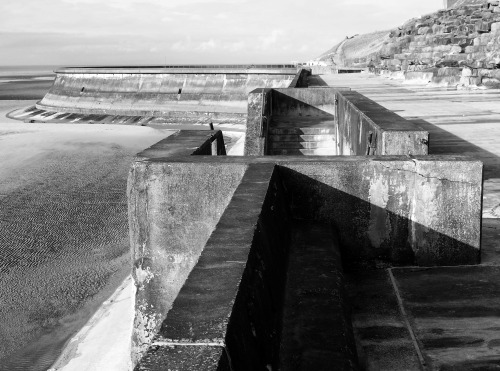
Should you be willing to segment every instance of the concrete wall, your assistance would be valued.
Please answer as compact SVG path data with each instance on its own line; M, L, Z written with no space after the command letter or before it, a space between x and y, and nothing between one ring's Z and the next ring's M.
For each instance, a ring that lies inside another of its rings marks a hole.
M201 254L197 264L191 272L161 328L140 363L140 370L159 370L167 364L170 369L197 370L254 370L265 369L268 365L275 369L280 369L280 350L282 326L282 311L292 224L282 180L273 163L261 164L250 164L224 213ZM356 354L350 321L343 296L328 300L341 302L340 321L336 322L335 331L329 332L329 342L338 333L340 352L333 355L336 364L343 364L345 370L356 369ZM333 356L324 354L321 356L331 361ZM330 313L328 317L337 317L336 313Z
M184 163L165 169L150 162L145 166L145 160L153 161L165 157L172 159L196 154L200 155L225 154L222 131L183 131L172 135L138 154L136 161L129 174L128 193L130 218L129 227L133 249L132 258L134 265L133 274L137 288L136 301L135 331L132 341L132 354L133 358L145 350L152 337L157 331L189 273L193 268L211 233L230 200L246 169L245 164L237 164L225 168ZM198 174L199 179L190 179L190 174ZM218 149L213 147L213 143L218 144ZM201 186L205 191L199 192ZM148 224L154 220L153 225ZM148 289L144 290L146 284Z
M311 69L307 68L301 68L292 81L288 87L293 88L308 87L308 77L311 76Z
M438 265L474 264L479 262L482 176L482 163L465 157L426 156L318 157L273 157L179 156L186 143L176 143L175 136L169 146L181 148L174 157L141 159L134 163L129 179L129 210L134 276L138 289L134 338L136 362L144 351L140 369L159 370L167 360L171 366L202 370L257 369L270 365L275 367L281 308L280 291L282 287L292 220L307 220L332 226L339 236L342 258L346 264L376 264L382 262L393 264ZM350 352L345 354L347 364L351 364Z
M398 264L412 264L424 266L472 264L479 263L482 172L482 162L455 158L442 158L433 156L410 159L389 156L370 159L363 157L340 158L327 164L314 161L301 163L284 163L280 168L288 194L290 206L295 218L316 220L334 225L340 237L343 257L349 262L382 260Z
M319 120L333 120L332 125L336 132L337 155L424 155L428 153L428 133L417 126L360 94L347 88L277 89L257 89L248 94L248 105L247 128L245 150L246 155L257 156L266 154L266 147L267 129L273 126L273 120L285 117L299 122L303 118L315 118Z
M355 91L343 91L335 94L338 104L336 121L338 154L344 155L427 155L429 134L417 126Z
M233 113L246 114L247 93L259 87L288 87L297 76L297 68L266 68L195 69L102 69L65 69L56 71L56 78L51 89L37 105L38 108L58 112L121 114L128 115L167 116L172 112L212 112L216 114Z

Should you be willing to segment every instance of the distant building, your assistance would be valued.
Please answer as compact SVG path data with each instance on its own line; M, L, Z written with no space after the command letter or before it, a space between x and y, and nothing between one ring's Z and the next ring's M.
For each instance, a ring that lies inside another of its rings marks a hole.
M451 8L458 0L443 0L444 2L444 8L447 9Z
M329 63L325 61L321 61L316 59L314 60L310 60L306 62L305 63L306 66L311 66L309 67L316 66L325 66L329 65Z

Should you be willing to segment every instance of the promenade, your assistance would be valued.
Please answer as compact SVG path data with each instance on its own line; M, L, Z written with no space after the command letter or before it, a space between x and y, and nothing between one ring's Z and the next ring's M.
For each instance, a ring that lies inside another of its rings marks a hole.
M500 337L498 333L500 322L500 172L500 90L452 90L403 84L401 82L367 74L315 75L311 81L316 86L348 86L430 132L429 154L450 155L466 155L484 161L484 185L481 266L471 267L395 268L374 272L356 272L351 275L352 288L350 292L353 311L353 324L362 346L359 350L361 360L369 365L369 369L398 370L447 370L492 369L500 364ZM403 327L410 327L416 337L412 338Z

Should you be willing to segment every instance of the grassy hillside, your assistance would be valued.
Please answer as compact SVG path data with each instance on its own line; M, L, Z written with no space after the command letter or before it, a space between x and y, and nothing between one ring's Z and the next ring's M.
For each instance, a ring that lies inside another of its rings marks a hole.
M351 38L345 39L320 56L320 60L328 61L332 58L337 65L344 65L349 64L349 62L358 58L374 55L379 55L384 46L389 39L390 30L384 31L377 31L369 34L357 35Z

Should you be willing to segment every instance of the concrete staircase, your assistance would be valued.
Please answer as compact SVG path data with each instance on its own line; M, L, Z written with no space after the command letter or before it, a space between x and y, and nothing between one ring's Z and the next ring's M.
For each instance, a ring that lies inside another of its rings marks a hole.
M267 146L267 155L312 155L321 156L336 155L335 129L331 120L327 121L323 121L318 124L311 124L310 122L286 123L280 122L276 126L269 128Z

